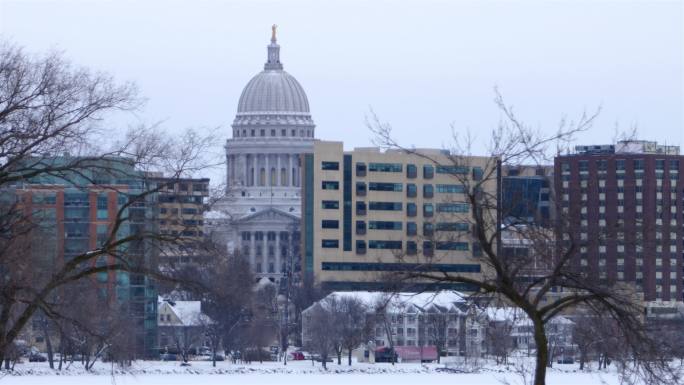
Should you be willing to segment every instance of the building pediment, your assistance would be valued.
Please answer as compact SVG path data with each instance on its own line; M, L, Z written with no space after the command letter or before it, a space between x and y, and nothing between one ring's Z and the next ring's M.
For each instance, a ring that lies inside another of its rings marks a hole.
M297 222L301 219L297 216L275 208L268 208L263 210L247 215L236 220L232 223L239 224L249 224L253 223L274 222Z

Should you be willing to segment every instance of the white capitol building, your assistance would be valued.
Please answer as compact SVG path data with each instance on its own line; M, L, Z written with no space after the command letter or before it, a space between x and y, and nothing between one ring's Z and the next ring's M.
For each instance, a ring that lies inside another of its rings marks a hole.
M284 70L280 58L280 47L277 43L274 26L264 70L252 78L245 87L240 97L236 116L232 125L232 138L227 140L225 147L227 164L226 186L226 197L212 207L212 211L206 214L207 230L215 241L225 244L229 251L234 251L248 259L258 278L266 278L277 281L285 271L298 270L299 256L299 221L301 216L300 177L300 154L312 151L315 126L310 114L308 101L304 90L295 78Z

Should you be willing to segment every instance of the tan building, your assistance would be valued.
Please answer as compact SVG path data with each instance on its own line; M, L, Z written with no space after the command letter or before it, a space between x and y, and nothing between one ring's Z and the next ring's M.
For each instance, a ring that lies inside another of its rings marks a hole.
M207 208L207 201L209 194L209 178L169 178L157 177L154 181L160 185L158 196L159 214L158 219L159 231L161 235L176 237L180 243L164 249L160 256L162 263L188 263L199 262L206 256L189 247L204 239L204 213Z
M170 235L177 235L189 240L200 241L203 237L203 214L206 209L206 200L209 194L209 178L198 179L182 178L159 178L155 181L162 184L158 195L159 209L159 230L161 234Z
M302 225L303 265L305 277L329 290L385 290L392 272L415 270L478 275L482 272L479 244L473 241L471 208L464 193L474 181L481 179L490 171L498 175L498 161L487 157L471 157L455 159L445 152L437 149L417 150L411 154L396 150L381 151L376 148L363 148L345 152L342 142L315 142L313 154L305 154L303 161L303 218ZM498 196L498 177L493 177L483 184L485 192L494 197ZM461 284L431 284L430 289L447 288L472 292L473 286Z

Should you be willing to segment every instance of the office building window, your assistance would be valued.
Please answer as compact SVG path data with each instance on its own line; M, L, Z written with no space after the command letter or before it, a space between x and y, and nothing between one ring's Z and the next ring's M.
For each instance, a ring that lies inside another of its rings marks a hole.
M356 243L356 254L362 255L366 254L366 242L363 240L357 240Z
M366 203L364 202L356 202L356 215L366 215Z
M339 162L329 161L323 161L321 165L321 169L324 170L339 170Z
M369 209L371 210L394 211L400 211L404 208L402 208L402 203L400 202L384 202L372 201L370 202L369 203Z
M423 168L423 178L426 179L432 179L434 176L434 167L431 165L424 165Z
M401 249L402 247L402 241L377 240L369 240L368 243L368 248L373 249Z
M361 163L359 162L357 163L356 164L356 176L359 177L364 177L366 176L367 168L365 163Z
M322 209L339 209L339 201L333 200L323 200L322 203Z
M398 163L369 163L368 170L371 172L401 172L402 170L402 164Z
M463 185L453 184L437 184L436 187L436 192L439 193L463 193L465 192L465 188Z
M339 221L337 220L322 220L322 228L327 229L338 229L339 227Z
M417 169L416 165L412 164L407 164L407 170L406 168L407 174L406 173L407 177L408 178L412 179L417 177Z
M432 217L434 214L434 208L433 204L429 203L425 204L423 204L423 216L426 217Z
M403 183L396 183L374 182L369 182L368 188L372 191L380 191L399 192L403 191Z
M408 255L416 255L417 253L417 243L414 241L407 241L407 245L406 251Z
M432 223L426 222L424 223L423 224L423 236L429 237L434 235L434 226Z
M322 242L322 247L325 248L339 248L339 240L335 239L323 239Z
M322 189L325 190L339 190L339 182L337 181L322 181Z
M407 216L410 217L415 217L417 214L417 205L414 203L411 202L407 203Z
M434 195L434 189L432 184L427 184L423 185L423 197L426 198L432 198Z
M403 226L403 222L393 221L369 221L368 227L372 230L402 230Z
M366 196L367 191L366 184L365 182L356 182L356 195L359 196Z
M407 197L411 198L415 198L417 195L417 188L415 184L411 183L410 183L408 184L407 185Z
M358 235L362 235L366 234L366 222L364 221L356 221L356 234Z
M417 224L414 222L407 222L406 234L409 236L413 236L417 235Z

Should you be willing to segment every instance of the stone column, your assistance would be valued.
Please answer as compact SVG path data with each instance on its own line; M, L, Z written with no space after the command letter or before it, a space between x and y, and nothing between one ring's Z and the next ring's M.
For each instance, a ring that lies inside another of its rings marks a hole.
M264 230L263 232L263 236L262 257L262 268L265 273L268 273L268 230Z
M231 179L231 167L235 165L233 161L231 161L232 156L227 154L226 155L226 176L227 188L230 188L233 184L232 180Z
M252 172L252 186L256 186L258 185L258 181L257 177L258 173L258 159L257 154L253 154L251 155L252 159L252 165L253 163Z
M247 162L246 161L246 157L243 153L238 156L239 162L240 182L241 186L246 186L246 176L248 175L246 171L246 167Z
M280 231L276 231L274 256L275 256L275 270L280 276L281 272L281 265L280 244Z
M250 232L250 264L253 272L255 271L256 265L256 259L255 261L256 255L256 243L255 241L256 237L256 233L254 232Z
M287 170L288 176L288 184L291 188L292 187L294 186L294 182L292 164L292 159L293 155L292 154L288 154L287 156L288 160L288 172Z
M282 185L281 178L281 154L276 154L276 176L277 186L281 186Z
M270 154L266 153L268 154L264 154L265 160L265 186L271 186L270 181L271 181L270 168Z

